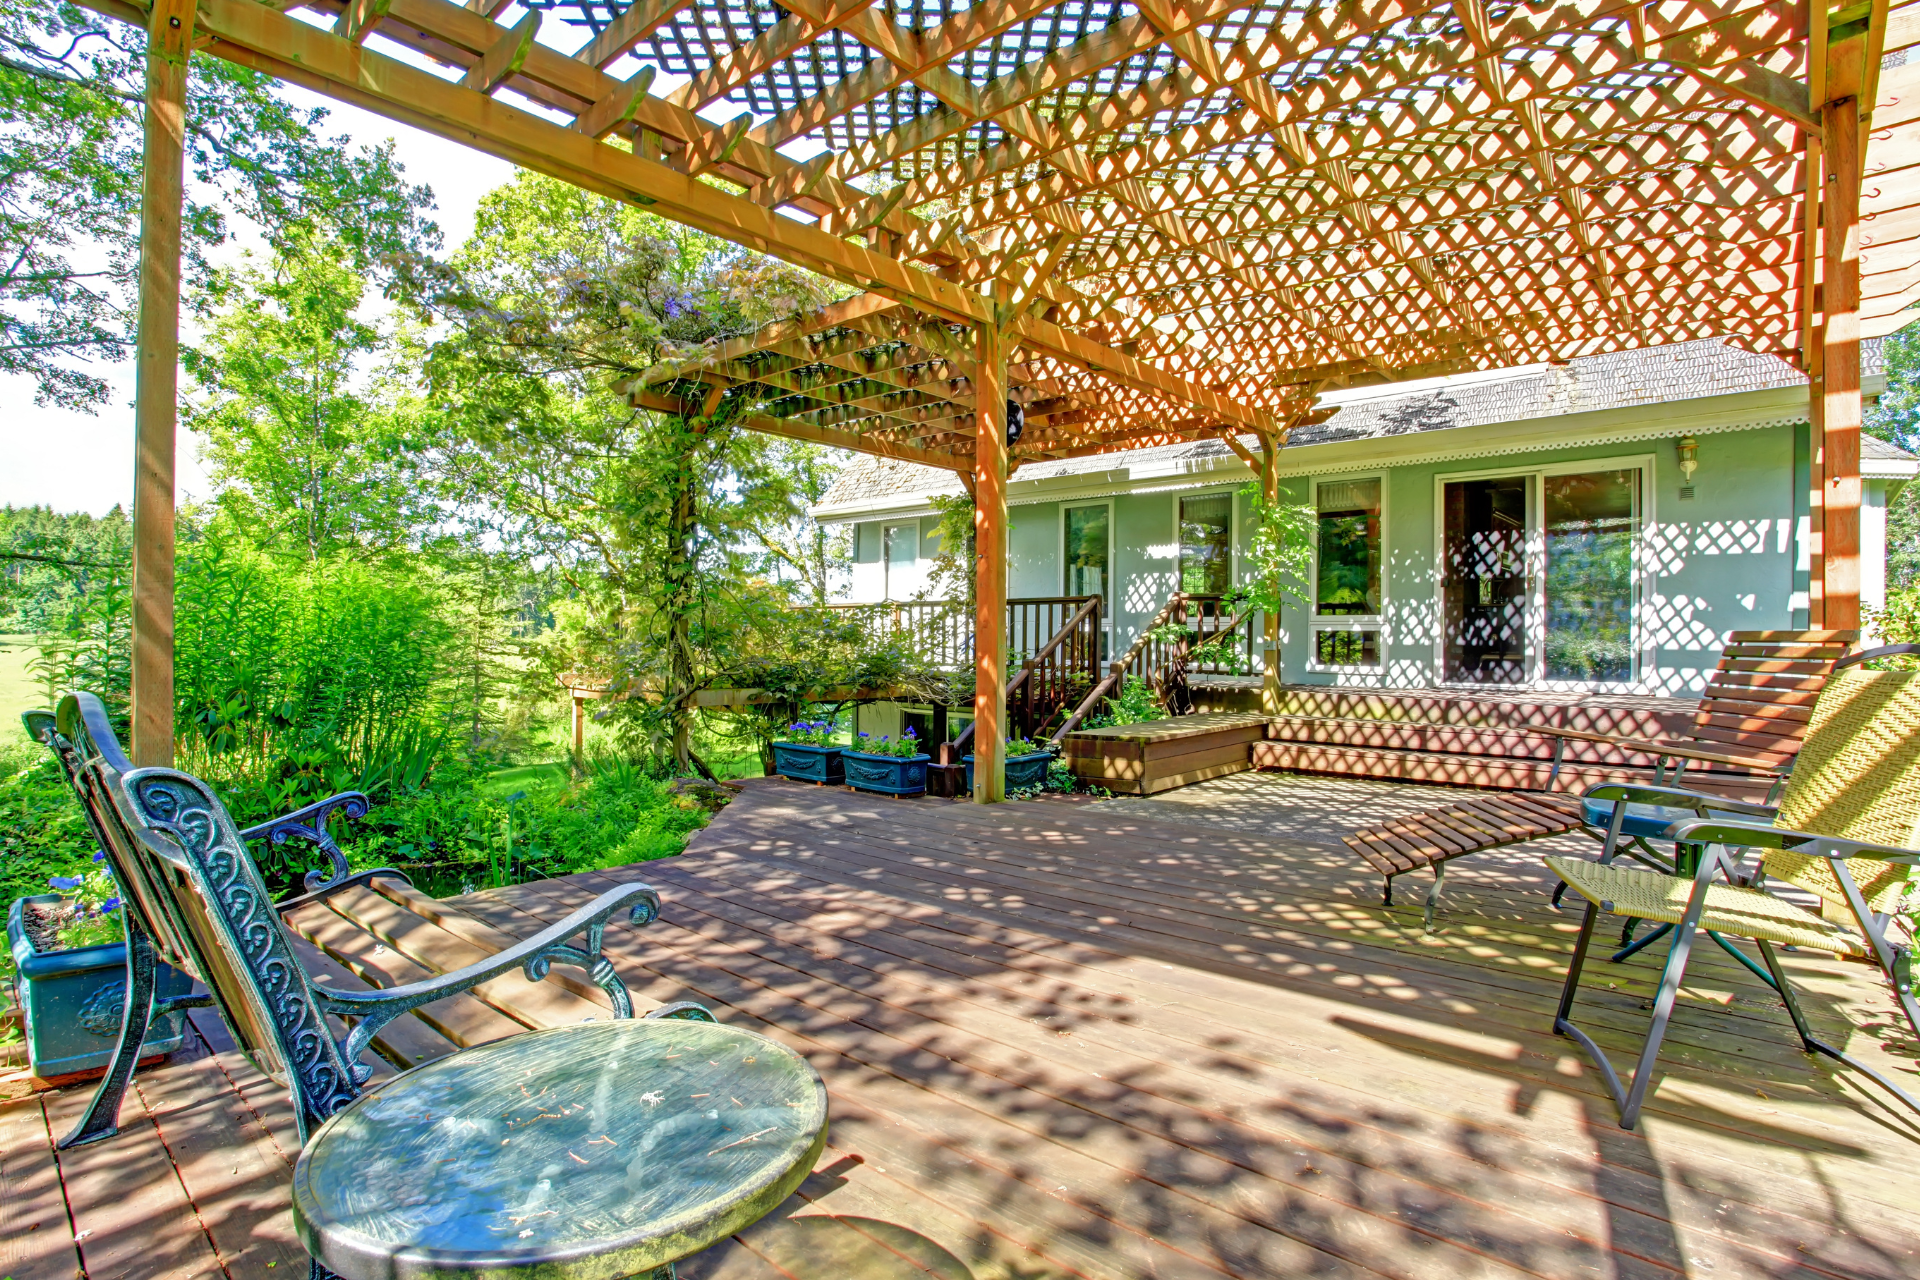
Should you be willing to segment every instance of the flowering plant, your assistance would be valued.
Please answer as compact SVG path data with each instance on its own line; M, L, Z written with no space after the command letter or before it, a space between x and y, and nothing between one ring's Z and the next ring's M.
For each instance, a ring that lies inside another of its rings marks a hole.
M921 754L921 747L914 729L909 726L896 741L885 734L876 739L870 734L865 732L859 733L856 750L870 754L907 758Z
M788 726L783 741L799 744L826 747L833 745L832 740L835 727L832 721L817 722L797 721Z
M60 909L60 917L54 924L57 940L62 948L71 949L124 941L124 930L118 912L122 904L111 876L104 865L97 866L80 877L50 876L49 885L66 896L67 900ZM104 853L95 852L95 864L104 864Z
M1021 737L1008 739L1005 745L1005 758L1009 758L1052 751L1052 743Z

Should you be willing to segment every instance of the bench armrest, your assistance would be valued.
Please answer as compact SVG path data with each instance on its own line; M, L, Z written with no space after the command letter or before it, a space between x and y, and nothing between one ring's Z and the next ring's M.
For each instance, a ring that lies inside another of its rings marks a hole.
M1648 755L1680 758L1735 766L1769 774L1779 774L1790 768L1790 762L1718 751L1688 743L1591 732L1527 724L1522 730L1541 736L1611 745Z
M312 846L329 858L330 868L309 870L302 881L306 893L298 900L303 901L315 894L345 887L351 873L347 861L328 832L329 823L337 813L351 820L364 817L371 807L365 794L357 792L341 792L274 819L242 830L240 834L244 841L264 840L276 847L295 839ZM290 901L279 905L283 909L294 904Z
M1761 818L1770 818L1777 813L1777 806L1741 801L1688 789L1634 784L1604 783L1589 788L1584 794L1585 799L1608 800L1692 808L1706 807L1717 811L1745 814Z
M466 968L421 981L369 992L319 991L319 1001L327 1012L357 1019L343 1049L351 1063L369 1048L376 1033L394 1019L427 1003L468 990L488 979L518 967L532 983L542 980L555 962L584 968L593 982L609 995L615 1017L632 1018L634 1009L628 991L603 952L604 931L609 918L626 907L630 924L645 925L660 917L659 894L645 883L633 883L609 890L541 932ZM583 933L582 945L574 946L568 940Z

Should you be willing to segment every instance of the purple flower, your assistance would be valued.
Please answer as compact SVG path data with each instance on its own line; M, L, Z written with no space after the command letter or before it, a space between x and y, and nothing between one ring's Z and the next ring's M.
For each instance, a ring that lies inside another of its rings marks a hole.
M103 850L97 850L92 857L92 861L96 863L102 863L106 861L106 856Z
M55 876L49 879L49 885L53 888L59 890L78 890L83 883L82 879L74 877Z
M120 908L122 904L122 900L118 896L105 899L100 906L99 910L101 914L109 913Z

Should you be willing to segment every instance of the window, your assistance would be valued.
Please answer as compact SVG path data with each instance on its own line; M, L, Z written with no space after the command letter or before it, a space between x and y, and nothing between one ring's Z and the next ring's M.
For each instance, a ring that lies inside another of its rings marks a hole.
M1230 590L1232 575L1232 494L1219 494L1199 497L1184 497L1179 500L1179 589L1189 594L1224 595Z
M1100 595L1108 604L1109 576L1109 508L1105 505L1066 508L1065 514L1065 594L1072 596Z
M1546 550L1544 676L1548 681L1627 682L1634 678L1634 546L1639 523L1639 468L1543 476L1543 515Z
M1383 559L1382 538L1381 479L1371 478L1320 482L1315 486L1316 542L1312 628L1313 666L1376 669L1380 664Z
M883 529L883 557L885 572L884 598L891 600L906 598L922 586L918 570L919 526L917 522L889 525Z

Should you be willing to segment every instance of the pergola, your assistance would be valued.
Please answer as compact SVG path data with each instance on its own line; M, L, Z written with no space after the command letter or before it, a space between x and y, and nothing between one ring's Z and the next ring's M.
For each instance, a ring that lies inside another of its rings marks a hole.
M223 57L824 274L861 292L635 379L633 402L678 413L736 396L750 428L958 471L977 501L977 798L997 800L1003 712L1006 482L1021 462L1218 437L1274 486L1273 458L1325 388L1519 364L1716 335L1796 362L1811 378L1814 626L1858 625L1860 338L1890 332L1920 298L1920 70L1904 61L1920 34L1920 0L1808 6L1758 0L1567 0L1559 4L1442 0L517 0L82 0L151 32L137 411L134 756L155 763L171 756L172 515L182 104L188 50ZM660 71L689 79L671 92L651 92Z

